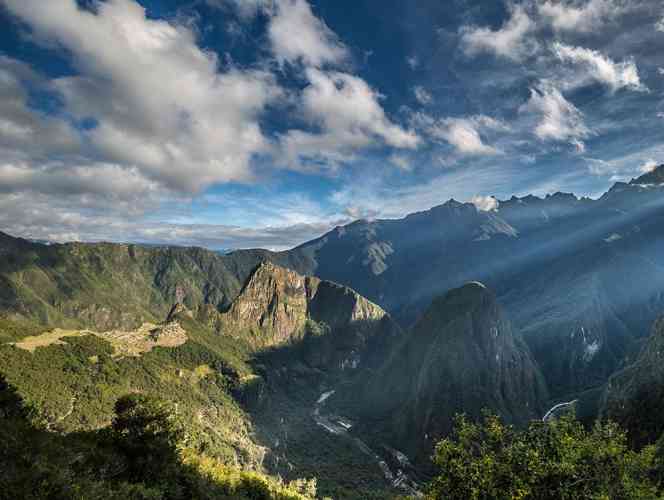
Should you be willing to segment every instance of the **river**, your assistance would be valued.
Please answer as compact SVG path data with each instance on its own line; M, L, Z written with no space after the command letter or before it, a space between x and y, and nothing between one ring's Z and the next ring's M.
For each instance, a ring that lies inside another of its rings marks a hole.
M409 477L402 469L393 470L384 459L368 446L365 442L348 432L353 427L353 423L347 418L322 412L326 402L336 391L331 390L322 393L315 403L312 413L312 417L315 422L326 431L343 438L352 440L359 449L365 454L373 459L379 466L385 478L391 486L408 494L418 497L423 496L420 490L420 485ZM397 462L405 467L412 468L405 454L393 449L386 447L393 455Z

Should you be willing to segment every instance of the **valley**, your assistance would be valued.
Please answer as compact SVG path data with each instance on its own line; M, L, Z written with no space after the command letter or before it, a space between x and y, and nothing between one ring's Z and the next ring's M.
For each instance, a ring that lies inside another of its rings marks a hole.
M336 498L396 498L400 495L422 496L433 473L431 458L438 442L453 432L457 413L479 421L487 408L518 429L534 421L556 422L572 408L583 421L607 414L632 429L639 418L630 408L661 384L658 367L660 323L647 341L649 324L664 311L664 265L659 257L664 241L659 229L664 210L659 202L661 187L635 183L616 186L599 200L582 200L565 195L507 200L495 212L482 212L473 205L453 202L395 221L358 221L290 251L241 250L222 255L198 248L141 246L108 243L48 245L0 235L0 373L35 412L33 422L56 434L100 432L113 422L114 403L125 394L143 394L163 398L174 404L187 436L187 449L233 467L291 481L317 478L317 496ZM664 430L656 419L634 439L644 442ZM639 283L621 279L629 267ZM656 396L650 406L658 409L664 397Z

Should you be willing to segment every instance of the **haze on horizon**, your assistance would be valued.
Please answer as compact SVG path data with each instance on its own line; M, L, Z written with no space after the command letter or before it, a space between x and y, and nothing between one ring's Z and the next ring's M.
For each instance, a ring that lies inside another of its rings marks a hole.
M558 0L414 2L365 0L353 2L291 0L0 0L0 221L0 230L16 236L57 241L116 241L199 245L214 248L289 248L357 218L394 218L454 199L474 202L482 209L495 209L497 198L563 191L596 198L616 181L628 180L664 162L664 49L664 6L657 0Z

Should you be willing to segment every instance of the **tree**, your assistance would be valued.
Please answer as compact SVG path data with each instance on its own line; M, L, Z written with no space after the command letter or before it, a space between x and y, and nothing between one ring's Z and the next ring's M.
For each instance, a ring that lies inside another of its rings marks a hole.
M433 460L441 472L428 486L427 497L431 499L542 499L649 499L664 498L658 489L655 477L656 451L654 446L645 447L638 453L628 447L625 433L614 423L597 423L589 432L572 416L566 416L548 423L534 422L522 432L504 424L497 416L486 414L481 423L474 423L462 416L457 417L455 430L452 436L439 442Z
M184 435L181 424L177 420L173 406L168 402L142 394L132 394L119 398L115 405L115 417L112 424L112 429L117 445L127 458L130 479L139 481L145 478L173 478L172 473L179 463L178 448L183 441Z

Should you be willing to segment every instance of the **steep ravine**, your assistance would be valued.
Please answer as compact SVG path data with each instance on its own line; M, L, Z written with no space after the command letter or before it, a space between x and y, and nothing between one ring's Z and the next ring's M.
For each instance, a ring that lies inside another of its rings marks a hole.
M403 470L413 468L405 454L387 447L385 449L391 451L396 462L404 468L391 468L388 462L362 440L350 432L353 426L352 420L334 413L325 413L325 402L337 391L333 389L322 393L316 401L311 414L314 421L325 431L337 436L341 439L349 439L354 442L359 449L377 463L390 486L407 494L419 497L424 496L420 490L420 485Z

